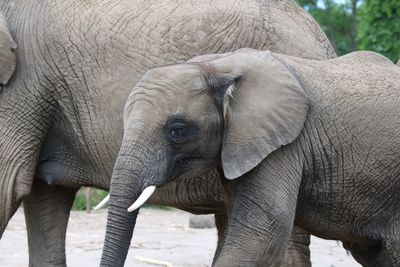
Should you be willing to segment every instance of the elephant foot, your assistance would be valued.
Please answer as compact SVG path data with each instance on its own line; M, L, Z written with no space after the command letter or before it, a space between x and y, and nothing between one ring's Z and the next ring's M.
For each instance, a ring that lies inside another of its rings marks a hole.
M306 232L302 229L294 225L292 232L286 251L283 263L282 262L281 267L311 267L310 255L310 251L309 247L310 243L310 234Z

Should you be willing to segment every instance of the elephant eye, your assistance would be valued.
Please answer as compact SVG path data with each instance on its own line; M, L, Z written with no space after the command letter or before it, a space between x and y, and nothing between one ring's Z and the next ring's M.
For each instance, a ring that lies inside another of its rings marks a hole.
M185 124L181 122L174 122L169 128L169 130L168 135L171 140L175 142L181 142L185 140L186 132L187 132L187 128Z

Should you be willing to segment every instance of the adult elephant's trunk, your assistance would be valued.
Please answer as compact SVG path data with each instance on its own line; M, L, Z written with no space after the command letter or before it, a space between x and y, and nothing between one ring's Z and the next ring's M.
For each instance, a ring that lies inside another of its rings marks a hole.
M108 213L105 239L100 267L116 267L123 266L126 258L131 241L139 207L147 200L144 195L148 198L154 190L156 185L161 183L152 178L161 174L158 171L154 172L154 166L157 165L153 160L151 162L141 159L136 155L141 155L136 151L126 148L127 146L123 145L118 157L113 173L110 186L110 196Z

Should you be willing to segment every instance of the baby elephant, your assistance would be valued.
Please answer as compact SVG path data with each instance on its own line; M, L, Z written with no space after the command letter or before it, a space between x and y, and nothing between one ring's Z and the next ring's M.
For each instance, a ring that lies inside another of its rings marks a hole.
M247 49L230 54L202 56L185 63L150 70L134 88L126 104L124 118L124 138L111 182L111 193L105 249L115 249L113 232L135 222L137 211L128 213L141 205L156 187L164 185L172 180L198 176L216 168L223 172L229 212L229 223L224 243L214 262L214 266L280 266L290 233L294 224L321 238L341 240L357 261L366 266L400 266L400 68L382 56L371 52L357 52L331 60L317 61L292 57L274 53Z

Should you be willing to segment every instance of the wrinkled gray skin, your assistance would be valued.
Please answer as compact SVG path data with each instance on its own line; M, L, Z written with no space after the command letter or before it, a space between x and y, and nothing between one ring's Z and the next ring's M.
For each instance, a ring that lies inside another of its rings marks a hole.
M70 207L77 189L83 185L109 189L110 179L123 135L122 118L123 107L130 91L138 80L149 68L183 61L196 55L232 51L241 47L251 47L311 58L321 59L335 57L334 52L326 37L311 17L291 1L238 1L234 0L202 1L171 0L163 1L118 0L89 2L85 1L38 0L22 1L1 0L0 5L0 82L7 85L0 87L0 237L23 198L27 223L31 266L65 266L64 240ZM151 202L170 205L197 213L217 213L220 241L224 235L225 202L220 185L219 175L215 172L202 177L173 183L157 192ZM116 242L105 244L108 249L122 248L114 253L106 249L108 258L112 263L116 255L124 260L129 244ZM132 234L131 228L126 234L129 241ZM138 152L142 153L144 148L137 147ZM196 190L188 192L194 186ZM135 221L132 214L130 221Z
M198 57L187 63L153 69L146 73L133 90L127 102L124 117L125 134L111 182L111 202L113 207L121 205L125 210L140 193L136 190L152 185L161 186L169 182L196 176L216 167L221 169L227 179L223 183L226 193L229 210L229 225L223 246L215 262L214 266L280 266L294 223L309 232L323 238L341 240L357 261L366 266L400 266L400 201L398 177L400 170L400 88L399 84L400 68L384 57L371 52L357 52L335 59L320 61L292 57L267 51L245 49L234 53ZM132 189L126 196L119 196L113 190L119 187L128 187ZM115 214L110 210L108 225L122 220ZM136 147L146 147L142 154L137 154Z

